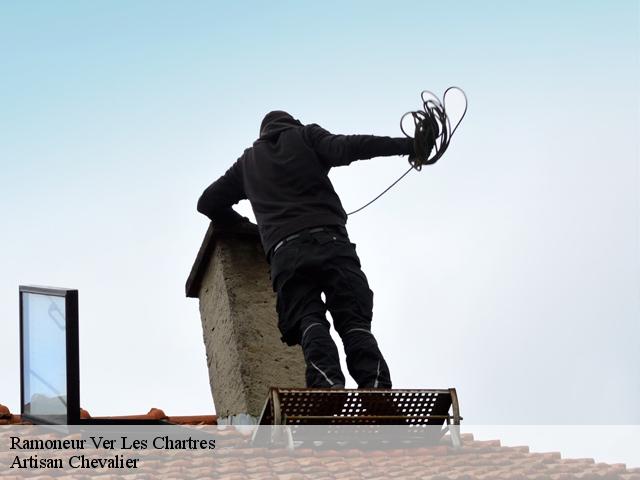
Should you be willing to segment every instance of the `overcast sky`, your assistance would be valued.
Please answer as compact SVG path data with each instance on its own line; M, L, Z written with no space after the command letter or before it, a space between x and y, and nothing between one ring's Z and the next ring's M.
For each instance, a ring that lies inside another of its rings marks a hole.
M419 91L460 85L469 96L469 112L445 157L436 165L411 174L384 198L349 220L348 227L375 295L373 328L388 361L396 387L435 388L457 386L465 422L492 424L640 423L640 336L639 15L637 2L403 2L356 2L61 2L3 2L0 10L0 402L19 412L18 284L65 286L80 289L81 405L94 415L141 414L155 405L171 415L204 414L213 412L197 300L184 297L184 284L209 221L194 208L201 191L227 169L258 134L260 119L271 109L286 109L305 123L317 122L334 133L367 133L398 136L400 114L420 106ZM332 171L331 178L347 210L353 210L375 196L407 168L406 159L395 157L365 161ZM241 203L238 211L250 216L250 205Z

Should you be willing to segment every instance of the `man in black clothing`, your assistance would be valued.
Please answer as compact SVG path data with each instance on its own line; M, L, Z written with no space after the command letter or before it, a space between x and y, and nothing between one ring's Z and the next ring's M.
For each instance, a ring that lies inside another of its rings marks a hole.
M343 341L349 372L360 388L391 388L391 381L388 367L371 332L373 297L353 244L349 239L346 228L347 215L328 177L330 168L349 164L353 161L381 156L414 155L413 139L360 135L334 135L315 124L304 125L284 111L272 111L262 121L259 137L228 170L225 174L207 188L198 201L198 210L220 225L231 225L245 220L230 207L242 199L249 199L256 217L262 243L270 265L273 288L277 293L278 324L284 342L290 345L301 344L307 367L306 373L307 387L344 388L345 380L340 368L337 348L330 336L326 310L330 311L337 331ZM326 303L320 297L325 293Z

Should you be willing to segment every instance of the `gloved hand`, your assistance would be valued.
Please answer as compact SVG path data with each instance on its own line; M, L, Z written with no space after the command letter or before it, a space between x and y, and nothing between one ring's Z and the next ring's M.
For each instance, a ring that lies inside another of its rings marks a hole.
M237 233L252 235L259 235L258 226L250 221L247 217L242 217L241 221L228 228L227 230L232 232Z
M231 233L258 234L258 229L257 225L253 223L246 217L239 215L233 208L229 207L218 212L213 223L217 231L222 231Z
M416 124L414 135L414 155L409 157L409 161L412 166L418 170L420 170L423 165L428 164L428 161L435 144L436 139L439 134L439 129L437 123L427 118L421 118Z

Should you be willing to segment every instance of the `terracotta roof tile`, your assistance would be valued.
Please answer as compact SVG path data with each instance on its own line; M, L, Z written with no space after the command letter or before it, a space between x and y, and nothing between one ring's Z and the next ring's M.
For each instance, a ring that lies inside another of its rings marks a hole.
M93 418L100 419L129 420L163 420L169 423L183 425L217 425L217 415L180 416L167 416L163 410L156 408L151 408L147 414L122 416L104 416L92 417L87 410L80 408L80 418L84 420ZM0 404L0 425L17 424L30 424L30 422L23 420L20 415L13 415L6 406Z

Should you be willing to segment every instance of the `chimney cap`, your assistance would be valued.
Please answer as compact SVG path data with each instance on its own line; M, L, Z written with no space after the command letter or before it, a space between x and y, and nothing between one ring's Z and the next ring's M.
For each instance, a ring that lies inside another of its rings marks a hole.
M231 226L214 226L213 222L210 223L186 282L185 289L186 296L190 298L198 298L202 279L205 271L215 247L217 240L221 238L238 237L247 237L260 239L257 225L248 221Z

